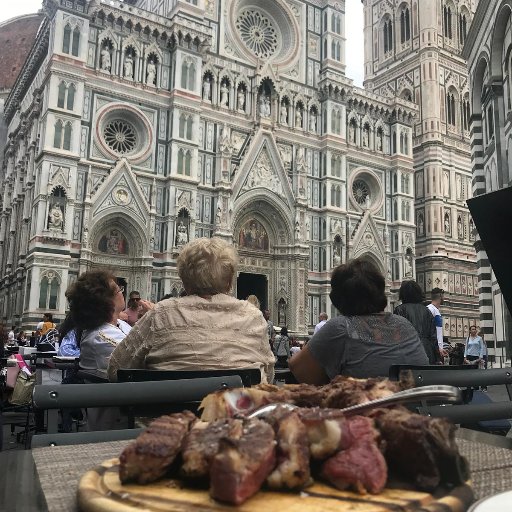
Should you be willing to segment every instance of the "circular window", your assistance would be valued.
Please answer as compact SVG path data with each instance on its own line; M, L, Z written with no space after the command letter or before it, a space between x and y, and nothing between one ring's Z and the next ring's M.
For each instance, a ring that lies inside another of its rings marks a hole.
M240 13L236 21L236 26L240 34L241 39L250 50L257 56L263 58L267 58L273 55L277 50L279 41L276 28L272 20L263 13L252 8L248 8Z
M96 125L96 140L102 151L106 155L112 158L117 159L124 157L135 163L144 162L152 148L153 140L153 129L150 122L144 113L137 108L126 104L117 103L115 104L109 104L101 110L97 118Z
M360 179L355 179L352 186L352 191L354 198L359 205L365 205L369 203L371 199L371 193L370 188L364 180Z
M375 172L369 169L360 169L351 176L349 183L349 189L351 192L351 199L356 209L377 211L382 207L384 195L381 179Z
M131 124L121 120L113 120L107 124L104 130L104 138L107 145L114 151L119 154L124 155L133 151L136 147L137 139L136 130Z

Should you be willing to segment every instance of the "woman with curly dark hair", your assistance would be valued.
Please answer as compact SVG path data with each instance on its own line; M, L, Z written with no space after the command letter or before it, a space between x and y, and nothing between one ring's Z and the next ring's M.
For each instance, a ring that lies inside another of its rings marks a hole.
M107 271L99 270L86 272L80 276L68 289L66 293L70 308L68 316L69 324L68 329L72 326L76 333L80 333L80 339L76 340L80 350L80 366L85 369L106 370L110 356L117 344L130 332L131 328L127 323L119 319L119 315L125 308L123 289L117 285L114 275Z
M430 364L440 363L441 357L440 357L435 324L434 317L429 310L423 303L424 298L423 293L418 283L412 280L402 282L399 292L399 300L403 303L395 308L394 313L407 319L413 326L416 330L422 342Z
M338 375L344 375L360 378L388 376L390 366L394 364L427 364L428 360L417 333L411 324L402 317L384 311L387 304L385 292L385 279L376 266L365 258L358 258L334 268L331 277L331 302L342 314L328 321L311 339L304 349L294 356L290 361L290 368L298 381L313 384L324 384Z

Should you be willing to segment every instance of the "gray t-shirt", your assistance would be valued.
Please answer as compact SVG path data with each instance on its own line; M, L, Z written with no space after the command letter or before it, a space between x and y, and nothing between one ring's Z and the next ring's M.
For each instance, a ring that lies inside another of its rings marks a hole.
M307 346L310 352L323 368L330 380L339 374L359 378L380 377L387 377L389 373L389 367L394 364L428 365L428 360L425 351L416 331L409 321L402 317L389 313L348 317L340 315L328 321L311 339Z

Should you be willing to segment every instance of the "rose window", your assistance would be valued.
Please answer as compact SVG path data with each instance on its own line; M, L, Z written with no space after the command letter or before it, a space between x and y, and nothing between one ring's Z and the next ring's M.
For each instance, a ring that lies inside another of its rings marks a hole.
M131 152L135 149L137 142L137 136L135 128L130 124L122 120L114 120L107 124L104 130L104 139L109 148L115 152L123 155Z
M360 179L358 179L353 182L352 191L354 198L358 204L362 205L366 205L369 201L371 196L370 188L366 182Z
M236 21L236 26L239 32L241 38L247 47L257 56L261 58L267 58L273 55L276 51L278 47L278 33L272 20L260 12L252 9L245 9L238 17Z

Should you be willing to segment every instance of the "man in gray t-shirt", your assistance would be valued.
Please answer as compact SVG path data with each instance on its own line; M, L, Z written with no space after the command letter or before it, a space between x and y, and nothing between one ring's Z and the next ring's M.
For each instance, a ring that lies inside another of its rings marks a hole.
M406 319L390 313L378 313L378 314L355 316L338 316L327 322L312 338L308 344L308 348L310 352L324 370L330 380L340 374L359 378L378 377L388 377L389 367L394 364L428 365L428 359L422 344L415 329Z

